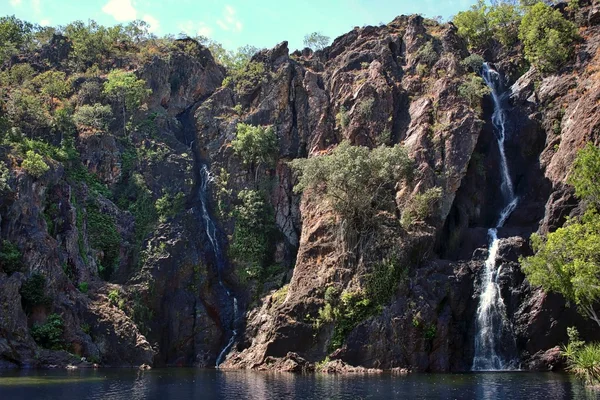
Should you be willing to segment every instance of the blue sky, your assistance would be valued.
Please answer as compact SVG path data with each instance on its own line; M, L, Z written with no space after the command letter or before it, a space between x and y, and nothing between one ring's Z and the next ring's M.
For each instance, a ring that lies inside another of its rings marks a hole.
M420 13L430 17L440 16L447 18L475 3L476 0L303 0L290 1L280 0L51 0L0 0L0 15L15 15L19 18L43 25L62 25L77 20L93 19L102 24L109 25L140 19L147 21L156 35L187 33L191 35L202 34L222 43L227 48L232 49L248 44L258 47L270 47L287 39L291 50L301 48L304 35L318 30L333 39L357 26L370 25L390 22L396 15Z

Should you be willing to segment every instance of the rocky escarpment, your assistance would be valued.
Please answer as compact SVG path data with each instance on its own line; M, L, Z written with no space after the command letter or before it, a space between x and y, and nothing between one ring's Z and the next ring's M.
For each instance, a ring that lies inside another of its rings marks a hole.
M253 67L231 80L204 47L191 40L178 41L166 52L129 67L152 88L152 94L124 133L120 106L109 99L76 98L82 104L103 101L111 106L116 116L107 133L80 131L75 135L76 161L50 161L50 171L35 179L22 168L22 154L9 146L0 147L2 160L9 168L9 187L2 192L0 236L22 251L24 267L16 273L0 266L0 367L75 363L80 358L113 366L149 364L213 366L236 328L235 341L221 367L313 371L316 363L328 358L330 371L407 368L422 371L461 371L470 369L473 356L474 321L480 289L475 285L488 252L486 231L497 214L499 186L498 153L491 121L491 99L469 102L459 89L473 74L461 61L470 54L455 27L414 16L401 16L384 26L355 28L322 51L289 52L286 42L252 56ZM527 238L533 231L548 232L561 225L567 215L578 213L577 202L565 180L576 151L589 141L599 144L598 82L600 33L595 5L582 4L580 15L582 41L577 47L577 59L555 75L542 76L533 69L519 77L523 61L517 51L498 48L488 54L512 90L507 152L519 205L500 233L501 289L523 367L548 368L557 364L555 346L566 340L566 327L575 324L588 339L594 334L561 298L530 287L519 269L518 256L529 254ZM340 219L317 193L296 194L289 160L326 154L343 140L366 147L405 145L415 165L415 180L395 186L395 203L374 215L373 229L353 246L339 237ZM231 253L239 217L235 212L246 190L262 190L275 228L269 239L269 267L257 275ZM403 271L386 302L340 330L341 320L322 318L324 308L339 305L343 295L361 296L384 259ZM273 127L278 141L276 163L247 166L232 146L239 123ZM56 313L64 319L63 349L70 351L42 350L33 339L30 328ZM437 189L441 195L428 214L405 224L410 203L430 189ZM227 259L219 261L204 227L201 190L208 182L211 197L205 205L217 228L215 236ZM50 299L29 308L23 288L37 272L45 277L43 295ZM108 246L98 240L97 215L108 216L120 240ZM62 45L59 54L51 53L52 65L60 66L70 49ZM106 282L100 272L110 258L118 266ZM79 77L78 87L88 82L103 82L105 76ZM170 205L159 217L152 208L155 203ZM238 313L233 309L231 292L238 300ZM204 165L210 170L211 179L200 172Z

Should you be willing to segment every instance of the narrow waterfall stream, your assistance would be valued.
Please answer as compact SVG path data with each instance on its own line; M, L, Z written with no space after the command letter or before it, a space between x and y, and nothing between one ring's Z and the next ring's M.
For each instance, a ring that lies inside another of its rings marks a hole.
M207 207L208 199L207 197L209 184L213 181L213 177L211 176L207 166L202 164L200 170L200 176L201 182L199 186L199 196L201 204L202 218L204 227L215 257L217 268L218 279L220 285L225 291L228 297L232 299L233 305L232 333L228 342L219 354L216 360L216 368L220 365L233 345L237 336L238 303L237 299L224 283L222 279L222 271L226 263L218 240L216 227L211 217Z
M494 111L492 117L492 122L500 153L501 190L504 204L495 226L488 229L489 247L489 253L486 260L480 283L481 290L476 317L476 330L473 365L471 370L480 371L516 369L517 361L510 356L510 347L515 348L514 339L511 326L506 314L506 308L500 291L499 278L502 266L497 266L496 259L499 246L499 240L497 236L497 230L503 226L510 215L516 207L519 199L515 194L506 157L505 147L506 125L506 113L503 106L503 92L501 78L498 72L485 63L482 68L482 76L485 82L490 89L494 104Z

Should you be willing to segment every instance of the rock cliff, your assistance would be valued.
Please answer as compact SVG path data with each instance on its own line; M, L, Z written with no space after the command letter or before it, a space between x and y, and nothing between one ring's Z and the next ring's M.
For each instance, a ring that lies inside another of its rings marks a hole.
M177 41L166 56L154 56L135 68L153 92L135 116L136 126L125 132L118 114L108 133L78 132L75 139L80 174L75 176L65 162L52 162L49 171L35 179L22 168L23 156L8 146L0 146L0 157L9 169L8 189L3 190L0 206L0 237L16 245L23 256L23 268L15 273L0 264L0 367L48 366L89 361L116 367L144 364L214 366L220 352L232 337L234 342L221 367L309 371L327 356L336 363L367 368L407 368L419 371L465 371L471 367L480 272L487 254L487 231L498 210L499 185L498 154L491 121L492 100L470 101L460 94L460 87L473 73L462 61L470 54L454 26L414 16L401 16L386 25L355 28L322 50L289 52L287 42L255 54L251 61L259 72L232 83L207 49L190 39ZM577 46L577 57L555 75L542 75L533 68L521 72L522 59L510 49L491 50L488 59L503 75L510 90L510 130L507 137L507 154L519 205L499 233L502 292L522 367L547 370L560 364L555 347L566 340L566 326L577 325L586 339L598 334L560 297L529 286L519 268L518 257L530 254L527 239L532 232L550 232L580 210L566 177L577 150L589 142L600 145L600 31L597 5L585 3L579 12L581 41ZM350 248L339 236L340 220L327 203L309 190L301 195L292 191L296 181L288 161L327 153L344 140L367 147L404 145L415 164L415 180L395 186L395 203L375 214L373 228L356 239L360 244ZM258 188L267 191L276 233L269 237L271 271L256 277L241 272L245 267L228 252L234 236L241 191ZM384 259L403 271L386 304L340 329L340 322L322 317L325 307L341 300L340 293L363 293ZM246 166L231 146L239 123L273 127L279 142L275 165ZM64 319L63 350L41 349L32 338L30 328L54 312ZM408 224L402 223L410 204L431 188L442 194L428 215ZM23 287L38 273L46 278L41 292L48 300L29 308ZM221 263L204 225L204 206L217 226L216 238L227 255ZM144 208L160 199L170 200L170 213L146 222ZM120 240L111 243L98 237L98 223L113 226ZM203 199L204 165L211 173L208 201ZM110 258L116 266L108 282L100 277ZM70 50L62 48L46 58L59 61Z

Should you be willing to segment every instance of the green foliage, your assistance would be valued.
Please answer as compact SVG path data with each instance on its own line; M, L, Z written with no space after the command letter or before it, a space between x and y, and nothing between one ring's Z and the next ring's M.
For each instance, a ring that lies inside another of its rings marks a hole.
M113 217L103 213L99 210L96 204L90 203L87 208L87 224L89 236L89 241L92 248L102 252L102 257L98 268L100 276L105 280L109 280L115 269L118 268L120 251L122 238L117 229Z
M326 36L319 32L315 32L305 35L304 40L304 46L310 48L314 50L321 50L325 48L330 42L330 37Z
M168 219L176 216L183 211L185 204L185 195L183 192L179 192L174 195L169 194L171 193L166 193L160 198L156 202L155 208L156 212L159 217L159 223L165 223Z
M25 170L31 175L36 178L40 177L49 170L49 167L44 160L44 158L40 155L31 150L28 150L23 161L21 166Z
M568 371L572 372L586 384L592 386L600 384L600 343L595 343L587 344L579 339L579 335L575 327L569 327L567 330L569 338L568 344L564 346L561 353L566 358Z
M480 72L483 65L485 61L483 57L477 54L471 54L463 60L461 61L461 65L465 68L476 74Z
M238 195L239 204L234 209L235 226L229 250L230 255L239 267L240 275L249 278L256 278L262 275L263 270L269 260L271 253L272 238L275 232L275 222L272 207L266 200L264 194L255 190L242 190Z
M27 311L31 311L34 306L47 306L51 303L51 299L45 295L46 279L44 275L37 273L33 273L22 285L20 291L23 308Z
M49 70L35 77L32 82L41 92L44 95L52 99L64 99L69 93L71 89L71 85L64 72L52 70Z
M11 189L9 181L11 177L11 173L9 169L3 161L0 161L0 193L3 193L11 191Z
M584 149L580 150L573 164L570 176L568 182L575 187L576 196L586 202L590 206L600 211L600 182L597 181L600 176L600 148L589 143Z
M31 329L31 335L37 344L45 348L53 350L62 350L64 345L62 338L64 331L64 323L62 317L57 314L50 314L45 323L40 325L34 325Z
M127 112L132 112L138 109L146 98L152 93L151 89L146 88L146 83L143 79L138 79L134 73L117 69L109 72L107 80L104 84L104 94L117 100L122 106L124 129L126 129Z
M6 61L13 55L24 49L28 43L34 30L33 25L27 22L18 19L14 16L6 16L0 18L0 65Z
M598 203L598 184L597 179L600 168L598 149L592 146L588 146L579 152L572 169L570 180L575 186L577 195L590 206L584 216L579 220L569 219L564 227L560 228L543 238L536 234L531 236L531 245L535 255L521 259L522 268L528 279L532 285L541 286L545 290L561 293L567 300L575 303L583 314L590 318L600 325L600 321L594 309L594 305L600 297L600 216L596 210Z
M486 45L493 38L506 46L514 44L517 39L517 31L521 17L521 10L514 2L508 1L504 1L492 2L491 6L486 5L485 0L479 0L477 4L473 5L469 10L460 12L454 17L453 22L458 27L458 34L466 39L471 48L480 48Z
M336 115L336 121L337 125L341 126L342 129L346 129L349 126L350 122L350 118L347 110L345 106L340 106L339 112Z
M2 240L1 244L0 253L0 267L5 273L10 274L14 272L22 270L23 267L22 254L18 247L10 241L6 240Z
M470 47L481 47L488 43L492 36L492 34L487 17L488 7L483 0L479 0L477 4L473 5L469 10L457 13L452 22L458 29L458 34L467 40Z
M545 290L561 293L567 300L575 302L583 313L594 320L600 325L600 319L596 316L593 306L600 296L600 215L589 211L581 222L570 221L563 227L550 234L544 239L536 234L531 235L531 243L535 255L521 260L522 268L530 283L535 286L541 286Z
M21 64L17 64L11 67L9 71L7 84L15 86L21 86L33 79L35 75L35 71L31 65L26 63Z
M419 193L413 196L413 197L405 207L402 213L401 222L402 226L409 229L414 223L423 221L430 217L434 216L439 206L439 201L442 195L442 189L438 187L427 189L424 193Z
M87 104L91 104L100 103L102 99L103 95L103 86L99 81L95 80L86 80L80 87L77 93L77 102L79 106Z
M107 132L113 119L113 114L110 106L97 103L92 105L83 105L77 108L77 109L73 116L74 123L80 128L86 128L101 132Z
M357 226L361 226L367 223L378 209L394 201L394 184L403 179L411 180L414 170L414 165L403 146L369 148L361 146L352 146L348 141L344 141L328 154L305 159L294 160L290 164L298 176L298 183L295 187L295 191L313 190L322 195L326 200L341 217Z
M85 183L91 191L95 194L100 194L107 198L111 198L111 191L100 180L96 174L90 173L87 168L80 164L75 165L67 170L67 175L69 179L75 182L80 183Z
M6 113L13 127L18 127L26 136L33 136L48 131L50 126L51 117L45 105L40 97L24 89L13 89L10 93L6 102Z
M268 74L264 64L260 62L251 61L244 65L235 69L229 71L229 75L223 82L224 87L232 84L236 92L240 94L248 93L267 81Z
M380 306L386 305L397 291L399 286L405 283L408 276L408 269L400 264L399 259L395 256L391 256L374 265L372 272L367 276L367 298L371 299L375 305Z
M491 92L483 80L480 76L474 74L470 74L468 79L464 83L459 86L458 92L460 96L466 99L470 106L480 111L481 109L481 101L483 97L487 95Z
M439 59L439 55L435 48L433 41L428 41L417 51L417 57L419 58L419 62L424 64L430 67L434 65Z
M118 289L112 289L108 294L108 299L110 303L114 306L119 308L120 309L124 309L125 304L125 300L122 298L121 293Z
M89 285L88 282L80 282L78 286L79 291L85 294L87 294L89 289Z
M236 137L231 143L235 154L242 159L243 164L251 170L255 170L261 165L268 167L272 167L276 160L278 152L278 139L273 127L255 126L241 123L237 125Z
M152 193L146 184L142 175L136 172L125 178L127 179L119 184L116 195L117 201L117 205L122 209L130 211L133 215L135 219L135 234L137 246L139 249L143 241L153 228L156 223L158 215L157 214L155 203L152 197Z
M367 98L363 100L358 104L357 103L356 109L358 114L363 120L367 120L371 118L373 110L374 102L374 98Z
M573 52L573 43L578 37L576 26L571 22L565 19L559 10L556 10L540 1L529 9L522 21L519 31L519 37L525 45L525 56L527 60L538 68L541 72L551 72L555 71L563 65L571 56Z
M334 350L342 346L348 334L359 324L371 316L376 312L370 299L366 298L365 294L361 292L343 292L337 306L333 308L333 318L335 322L334 332L329 345L330 350Z

